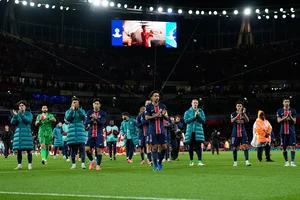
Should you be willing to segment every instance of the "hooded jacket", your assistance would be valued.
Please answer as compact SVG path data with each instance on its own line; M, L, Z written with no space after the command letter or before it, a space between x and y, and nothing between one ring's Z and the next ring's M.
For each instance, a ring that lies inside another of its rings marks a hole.
M260 117L261 113L265 113L263 111L259 110L258 112L258 116L253 126L253 139L251 143L252 145L256 147L259 143L263 143L270 142L270 136L272 131L272 127L268 120L265 118L263 121Z

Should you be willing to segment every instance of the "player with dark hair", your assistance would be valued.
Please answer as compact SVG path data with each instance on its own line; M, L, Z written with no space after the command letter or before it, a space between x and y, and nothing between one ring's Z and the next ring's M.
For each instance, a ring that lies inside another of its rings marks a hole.
M159 92L158 91L154 91L150 93L151 100L151 104L147 105L146 108L145 115L146 115L145 119L150 121L149 122L149 141L151 145L152 149L152 153L154 165L154 171L158 171L163 169L162 166L162 161L164 157L166 151L167 145L166 146L167 141L163 120L168 118L167 109L165 105L159 102L160 96ZM158 156L158 149L160 149L161 150L159 158L159 162L157 164Z
M116 150L117 152L116 146L118 138L119 132L119 131L118 127L114 124L114 120L110 120L109 124L106 128L106 139L108 147L108 149L111 162L112 160L112 156L113 154L113 159L116 160Z
M37 116L36 120L35 125L39 127L38 135L39 143L41 144L41 148L42 164L47 164L47 160L49 153L49 147L51 147L52 141L52 124L56 122L56 120L54 116L52 114L48 113L48 107L45 105L43 105L41 111L42 109L42 113Z
M17 151L17 155L18 165L14 170L18 170L22 169L22 151L27 151L28 165L28 169L31 170L32 168L32 158L33 142L31 130L31 125L33 118L33 116L29 108L27 108L27 102L23 100L22 100L18 102L19 111L17 111L13 110L13 116L11 120L11 124L16 125L16 128L13 139L13 151Z
M97 163L96 170L99 171L101 170L101 167L100 167L102 159L102 151L105 146L104 144L103 131L104 125L106 121L106 114L107 113L102 110L100 110L101 106L101 101L98 99L94 99L93 102L93 109L88 111L86 115L85 122L85 126L90 125L90 127L88 131L88 134L85 149L87 156L88 157L90 161L89 170L92 170L94 165L95 165L95 161L93 160L93 156L91 150L92 148L96 148L97 154Z
M296 135L295 128L294 124L296 124L297 113L296 110L290 107L290 99L286 98L284 99L283 100L283 108L278 109L277 112L277 122L282 125L281 126L280 130L281 140L281 144L283 148L283 154L285 161L285 165L283 166L291 166L296 167L295 162L294 164L295 155ZM291 164L289 165L288 159L287 148L289 145L291 148Z
M81 159L81 167L82 169L86 169L85 164L85 153L84 155L85 146L84 146L86 139L86 135L84 123L83 123L85 119L85 112L80 106L80 102L78 98L74 96L72 99L72 103L70 109L66 111L65 115L65 119L69 122L67 139L67 143L70 148L71 152L72 165L71 169L75 169L76 168L75 159L77 151L79 150Z
M245 123L249 123L249 119L246 113L246 108L243 107L243 103L241 101L237 101L239 102L236 102L236 111L231 114L231 122L233 123L232 136L233 155L234 161L234 165L232 166L237 166L237 148L242 144L244 152L244 154L246 162L246 166L251 166L251 164L248 160L248 139L245 127Z
M144 153L148 153L146 151L146 142L147 132L148 126L147 128L148 122L145 118L145 109L147 109L143 106L141 107L140 108L139 115L138 115L136 120L137 122L137 126L139 129L139 144L141 159L141 163L139 164L143 164L145 163L144 158Z

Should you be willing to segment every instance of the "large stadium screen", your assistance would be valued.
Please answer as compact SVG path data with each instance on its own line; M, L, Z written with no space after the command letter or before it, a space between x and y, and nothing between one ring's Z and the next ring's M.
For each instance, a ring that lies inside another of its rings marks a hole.
M147 21L125 20L112 20L112 31L111 36L112 42L112 46L141 46L145 47L164 46L168 48L177 48L177 22L169 22Z

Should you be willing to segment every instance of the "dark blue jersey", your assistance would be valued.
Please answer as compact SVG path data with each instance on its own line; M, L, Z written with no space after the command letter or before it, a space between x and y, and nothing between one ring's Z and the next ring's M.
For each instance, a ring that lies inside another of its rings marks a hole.
M106 112L105 112L101 110L97 112L96 112L93 110L89 110L86 114L85 125L86 127L89 123L90 125L90 127L88 132L88 136L97 137L98 134L102 134L104 125L106 121ZM92 116L94 113L97 117L97 119L94 119Z
M149 133L151 134L155 133L158 134L165 133L164 130L163 116L162 115L158 118L157 118L149 120ZM157 113L161 110L167 110L165 104L160 103L156 106L155 107L152 103L146 106L145 116L152 116L156 113Z
M239 137L248 136L246 135L245 122L246 122L244 117L244 113L240 113L239 117L236 119L233 125L232 133L232 137ZM231 119L235 118L238 114L237 112L233 112L231 115Z
M145 118L145 113L141 113L143 114L138 115L136 119L137 123L137 127L139 128L139 133L142 135L146 136L148 131L148 127L149 121L148 122Z
M281 123L280 134L295 134L295 128L293 120L288 117L286 121L282 121ZM291 115L294 119L295 118L297 117L297 113L295 109L291 108L287 109L282 108L277 110L277 118L283 118L289 114L291 111Z

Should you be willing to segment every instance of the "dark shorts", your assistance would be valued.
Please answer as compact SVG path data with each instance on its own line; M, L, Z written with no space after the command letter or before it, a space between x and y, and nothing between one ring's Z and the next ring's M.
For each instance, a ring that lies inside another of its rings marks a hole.
M145 147L146 145L146 136L142 135L139 135L138 145L141 149L141 147Z
M247 136L243 135L242 137L232 137L232 141L230 142L232 142L232 146L235 147L239 147L242 143L242 145L244 144L248 144L248 140Z
M169 132L166 136L167 142L167 144L171 144L171 134Z
M295 134L282 134L281 137L281 144L283 147L294 146L296 145L296 139Z
M85 145L85 146L89 146L91 148L105 148L103 135L102 134L98 134L97 137L88 137L86 142Z
M167 143L167 139L166 134L163 133L159 134L153 133L149 135L149 143L153 145L158 144L165 144Z

